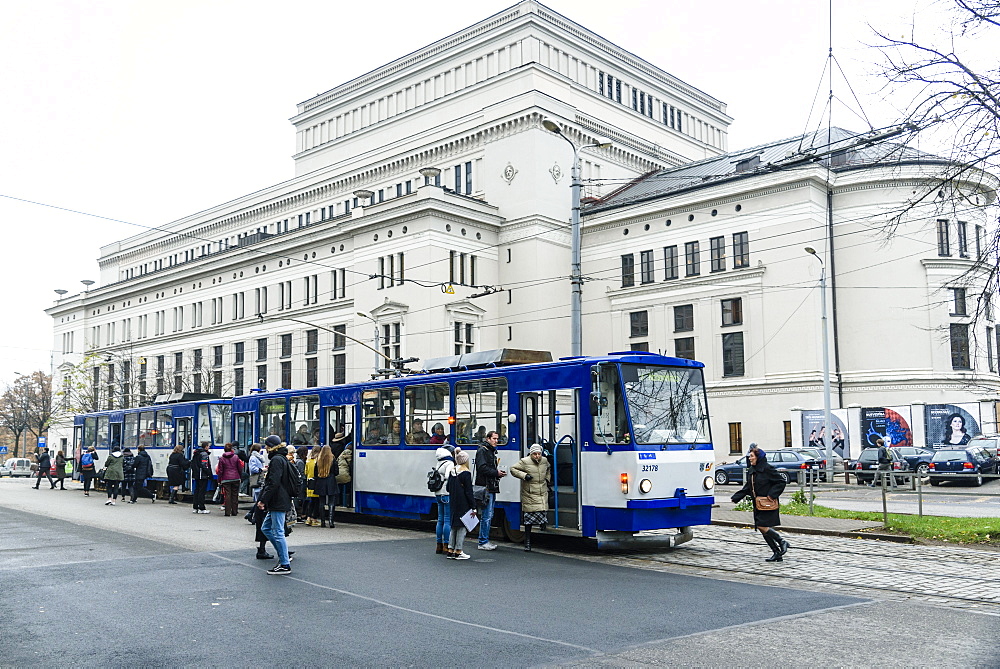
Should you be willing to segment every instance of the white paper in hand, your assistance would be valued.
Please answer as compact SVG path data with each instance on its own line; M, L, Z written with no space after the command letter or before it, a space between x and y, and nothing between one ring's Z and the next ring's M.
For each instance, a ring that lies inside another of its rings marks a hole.
M460 520L466 528L470 532L479 524L479 520L475 513L473 509L471 509L463 515Z

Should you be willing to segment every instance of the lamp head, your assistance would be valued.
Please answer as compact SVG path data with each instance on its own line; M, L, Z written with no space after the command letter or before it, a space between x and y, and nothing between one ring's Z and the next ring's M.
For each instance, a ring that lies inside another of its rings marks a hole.
M594 148L598 148L603 149L609 148L612 146L612 142L610 140L602 139L597 139Z
M551 120L546 118L541 121L542 125L546 130L556 134L561 134L561 128L558 124Z
M817 255L817 253L815 249L811 247L805 247L804 249L806 253L813 255Z
M62 296L69 292L68 291L64 289L54 289L54 292L61 297Z

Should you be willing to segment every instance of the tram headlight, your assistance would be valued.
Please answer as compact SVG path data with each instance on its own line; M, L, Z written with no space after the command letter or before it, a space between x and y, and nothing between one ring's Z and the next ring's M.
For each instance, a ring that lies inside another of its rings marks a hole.
M628 494L629 489L628 480L628 474L623 472L620 476L621 490L623 494Z
M645 494L649 493L652 487L652 482L648 479L641 480L639 485L639 489L641 493Z
M703 479L703 487L707 490L713 490L715 483L713 477L708 476Z

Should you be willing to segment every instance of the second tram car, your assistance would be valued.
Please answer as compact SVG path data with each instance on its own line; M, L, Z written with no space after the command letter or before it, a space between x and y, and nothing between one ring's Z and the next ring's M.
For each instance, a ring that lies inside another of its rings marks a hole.
M498 450L504 470L518 461L535 442L543 446L554 467L548 531L595 539L600 547L626 547L641 544L674 545L691 539L691 527L710 523L714 481L711 470L714 462L702 363L643 352L627 352L552 361L548 353L505 350L474 353L428 361L422 374L330 387L275 391L237 397L232 400L234 435L241 448L275 433L292 447L322 443L354 450L351 488L344 491L342 503L359 513L404 518L431 518L435 512L435 497L426 489L425 473L434 462L433 435L439 434L456 447L474 450L491 429L500 433ZM519 539L519 480L509 476L502 479L495 518L509 538Z

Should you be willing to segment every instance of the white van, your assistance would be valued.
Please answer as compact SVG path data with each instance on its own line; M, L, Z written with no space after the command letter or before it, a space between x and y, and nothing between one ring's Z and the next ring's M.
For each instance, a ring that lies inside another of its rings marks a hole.
M14 477L18 476L29 477L33 474L32 470L33 462L26 458L10 458L5 462L5 466L9 472L10 476Z

